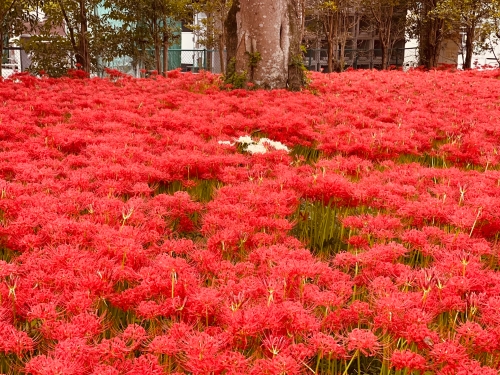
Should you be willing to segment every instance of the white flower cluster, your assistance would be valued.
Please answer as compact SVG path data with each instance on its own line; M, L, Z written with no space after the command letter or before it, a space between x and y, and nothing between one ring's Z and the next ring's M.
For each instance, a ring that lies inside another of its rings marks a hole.
M267 138L261 138L257 143L249 136L243 136L236 140L236 142L247 146L246 151L252 154L263 154L267 152L267 148L266 145L271 147L277 150L282 150L288 153L289 151L286 145L276 141L273 141Z
M219 140L218 143L222 145L227 145L232 146L236 143L246 146L245 150L252 154L263 154L267 152L267 147L271 147L277 150L282 150L288 153L289 151L286 145L282 144L281 142L273 141L267 138L262 138L256 143L251 137L247 135L248 136L241 136L233 143L229 141L223 141Z

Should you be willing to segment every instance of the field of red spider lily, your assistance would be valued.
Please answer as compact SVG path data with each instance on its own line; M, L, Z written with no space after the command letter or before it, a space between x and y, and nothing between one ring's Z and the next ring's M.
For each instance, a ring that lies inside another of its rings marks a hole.
M496 375L500 366L500 71L476 72L396 72L354 71L341 74L311 75L311 84L304 92L224 90L216 76L205 73L197 75L173 72L166 78L132 79L115 74L107 79L56 79L21 76L0 83L0 373L42 375L141 375L174 374L210 375L347 374Z

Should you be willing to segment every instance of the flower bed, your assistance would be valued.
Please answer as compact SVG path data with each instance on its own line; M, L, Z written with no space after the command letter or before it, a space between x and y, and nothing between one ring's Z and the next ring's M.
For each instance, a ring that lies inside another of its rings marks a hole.
M314 74L306 92L221 90L217 75L170 73L170 77L138 80L113 75L112 79L36 79L24 75L0 84L0 373L57 374L73 375L186 373L193 374L496 374L500 364L500 265L499 261L500 203L500 76L498 72L389 72L359 71L327 75Z

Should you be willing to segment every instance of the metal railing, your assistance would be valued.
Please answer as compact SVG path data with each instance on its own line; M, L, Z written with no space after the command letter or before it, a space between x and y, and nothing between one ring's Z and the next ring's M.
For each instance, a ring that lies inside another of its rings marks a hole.
M16 73L22 72L29 68L31 62L29 57L23 49L19 47L8 47L3 49L1 56L2 77L7 78L13 74Z
M184 72L198 72L202 70L209 71L213 73L221 73L220 55L218 50L199 49L195 50L168 49L168 70L180 69ZM351 68L356 69L381 68L382 51L378 49L346 49L344 55L344 64L343 69ZM21 47L9 47L3 49L2 58L2 75L5 79L14 73L26 71L30 66L31 62L29 57ZM390 65L406 69L417 66L418 60L418 48L395 48L390 50ZM327 49L311 49L305 53L303 61L306 68L312 71L328 71ZM140 72L147 67L129 57L120 57L105 66L138 77L145 76ZM340 61L340 51L336 51L334 55L334 61Z
M181 69L182 72L198 72L201 70L209 71L213 73L221 73L220 55L218 50L198 49L192 49L190 50L172 48L168 50L168 70ZM147 51L145 56L137 62L134 67L121 65L122 66L107 66L125 72L132 70L136 71L135 75L139 78L141 70L155 70L152 67L152 59L153 51ZM160 57L160 62L163 63L163 53ZM140 60L144 61L148 60L148 63L145 63ZM128 62L132 65L132 60ZM224 60L225 58L225 50L224 52Z
M179 68L183 71L188 72L188 71L195 72L202 70L209 71L213 73L221 73L220 52L216 50L191 50L169 49L169 70ZM224 60L225 58L225 51L224 53Z
M344 70L348 68L359 69L380 69L382 66L382 50L378 49L345 49L344 54L344 66L341 68ZM389 49L389 65L406 69L417 66L418 62L418 48L414 47L410 48L395 48ZM328 67L328 54L326 49L312 49L307 51L304 58L304 64L307 69L313 71L322 71L326 72ZM333 59L337 64L341 59L340 50L334 51Z

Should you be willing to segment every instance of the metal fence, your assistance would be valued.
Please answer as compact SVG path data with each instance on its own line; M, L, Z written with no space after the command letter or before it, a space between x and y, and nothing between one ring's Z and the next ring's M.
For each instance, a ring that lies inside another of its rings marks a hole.
M344 52L344 64L343 69L351 68L356 69L382 69L382 50L378 49L346 49ZM389 65L406 69L417 66L418 62L418 48L413 47L411 48L394 48L389 50ZM310 49L305 55L304 64L308 70L315 71L327 71L328 65L328 54L326 49ZM340 61L340 50L334 52L334 61Z
M172 70L179 69L183 72L198 72L201 70L209 71L213 73L221 73L220 55L218 50L199 49L195 50L177 49L168 49L168 70ZM124 73L139 77L144 76L143 70L150 71L155 70L154 57L154 52L152 50L146 51L143 56L136 61L129 57L121 57L114 60L110 63L106 64L107 68L116 69ZM163 53L160 57L160 63L163 64ZM223 56L225 60L225 50Z
M168 70L180 69L184 72L198 72L202 70L209 71L213 73L221 73L220 52L215 50L200 49L196 50L168 49ZM381 68L381 50L373 49L369 50L355 49L346 49L344 56L344 68L364 69ZM17 72L22 72L29 68L31 62L29 57L23 49L18 47L4 48L2 55L2 76L6 78ZM396 48L390 50L390 64L405 69L416 66L418 62L418 48ZM305 53L303 62L307 69L313 71L328 71L327 49L311 49ZM144 76L141 71L148 67L143 63L137 62L129 57L120 57L105 65L136 77ZM333 56L337 62L340 58L339 51ZM222 58L226 59L225 51Z
M197 72L201 70L209 71L213 73L221 73L220 55L217 50L193 50L169 49L168 54L168 70L179 69L183 72ZM382 61L382 51L378 49L372 49L366 50L358 49L354 50L346 49L344 56L344 69L350 68L359 69L381 69ZM389 51L390 59L389 64L406 70L412 67L416 67L418 63L418 48L394 48ZM307 69L313 71L322 71L326 72L328 65L326 49L313 49L307 51L304 57L303 62ZM133 72L133 75L140 76L140 66L133 67L132 65L120 64L112 67L126 73ZM340 59L340 53L338 50L334 57L338 62ZM128 64L132 64L131 60Z
M7 47L9 48L4 48L1 55L2 77L7 78L15 73L22 72L29 68L31 61L29 57L23 49L19 47Z
M197 72L201 70L209 71L213 73L221 73L221 64L219 51L215 50L191 50L171 49L168 51L169 55L169 69L181 69L181 71L190 72ZM225 51L224 53L224 60L225 58Z

